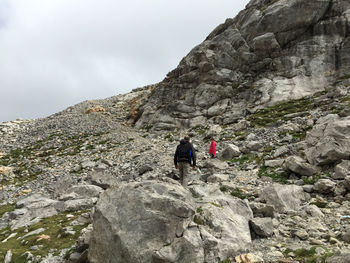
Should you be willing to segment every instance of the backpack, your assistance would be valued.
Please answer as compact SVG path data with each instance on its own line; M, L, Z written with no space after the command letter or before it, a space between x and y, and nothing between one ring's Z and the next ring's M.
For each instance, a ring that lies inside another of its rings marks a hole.
M191 145L188 143L184 144L180 144L178 147L178 161L181 162L191 162L191 158L192 152Z

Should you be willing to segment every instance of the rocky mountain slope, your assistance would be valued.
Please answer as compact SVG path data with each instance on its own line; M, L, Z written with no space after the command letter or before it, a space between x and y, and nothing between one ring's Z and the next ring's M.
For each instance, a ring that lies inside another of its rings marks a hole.
M347 73L349 68L349 19L350 5L348 1L303 0L253 1L236 18L228 20L212 32L204 42L190 52L163 82L103 100L83 102L47 118L35 120L18 120L0 124L0 262L163 262L206 262L211 263L246 262L279 262L284 263L309 262L350 263L350 77ZM189 188L183 188L178 181L178 173L173 166L173 155L179 140L186 134L190 135L197 152L198 169L191 172ZM211 160L207 154L210 136L214 136L218 143L218 157Z
M158 85L151 97L141 108L139 118L135 119L137 127L152 125L152 129L171 129L177 127L193 127L206 121L224 124L233 123L256 109L272 105L278 102L309 96L337 85L348 75L350 63L349 20L350 22L349 1L339 0L318 0L314 1L294 0L253 0L233 19L227 19L225 23L219 26L209 35L205 41L196 47L182 60L177 68L169 73L165 79Z

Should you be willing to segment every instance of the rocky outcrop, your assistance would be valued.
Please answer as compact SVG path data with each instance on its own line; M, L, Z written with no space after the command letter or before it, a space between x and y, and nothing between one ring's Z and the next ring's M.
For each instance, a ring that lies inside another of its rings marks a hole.
M189 192L170 179L156 182L152 181L146 181L142 183L133 183L122 185L118 188L111 188L104 193L98 203L94 215L94 223L89 252L89 262L208 262L214 262L218 259L223 260L233 254L246 249L251 241L248 221L253 217L248 205L241 201L236 201L221 194L209 199L196 209L196 201Z
M157 85L149 99L140 109L140 117L136 123L137 127L151 127L157 130L171 129L175 127L193 127L201 124L207 120L218 123L233 123L247 113L278 102L307 96L323 90L330 84L343 82L350 66L350 40L349 36L350 6L347 0L318 0L314 1L300 0L253 0L233 19L227 19L225 23L219 26L209 35L205 41L196 47L183 59L175 70L171 71L163 81Z

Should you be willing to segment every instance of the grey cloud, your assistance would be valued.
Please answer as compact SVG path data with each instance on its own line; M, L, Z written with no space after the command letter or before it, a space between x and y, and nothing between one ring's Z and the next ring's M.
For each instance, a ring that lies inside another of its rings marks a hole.
M206 0L181 0L175 1L153 0L148 1L140 0L50 0L0 0L0 89L1 95L0 122L18 118L35 118L49 115L86 99L97 99L127 92L134 88L161 81L168 72L177 66L180 60L196 45L203 41L208 34L228 17L232 17L246 5L248 0L235 1L229 0L210 1Z

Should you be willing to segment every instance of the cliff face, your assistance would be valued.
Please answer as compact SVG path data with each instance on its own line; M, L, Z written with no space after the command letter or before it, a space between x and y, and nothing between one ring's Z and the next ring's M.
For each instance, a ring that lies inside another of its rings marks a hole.
M220 25L209 35L205 41L193 49L179 64L177 68L170 72L162 82L157 85L151 97L141 106L139 118L136 123L137 127L151 126L156 130L172 129L176 127L192 127L207 121L222 124L234 123L248 113L279 102L311 95L334 87L344 89L349 83L346 75L350 67L350 2L346 0L253 0L233 19L227 19L225 23Z

